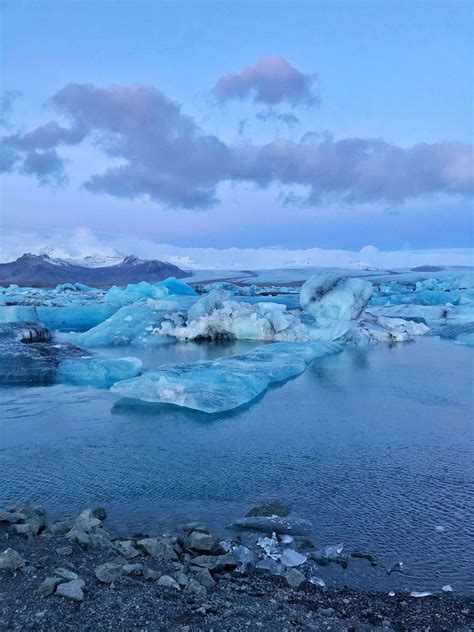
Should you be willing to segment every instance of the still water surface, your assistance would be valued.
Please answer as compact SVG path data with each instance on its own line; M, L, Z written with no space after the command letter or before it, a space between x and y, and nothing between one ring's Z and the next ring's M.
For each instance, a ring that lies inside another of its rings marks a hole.
M298 378L268 392L250 406L230 414L212 416L170 407L129 406L106 391L60 385L28 388L16 387L0 389L0 506L24 496L46 506L51 518L62 517L92 505L106 506L113 530L126 532L130 530L175 531L177 524L193 519L202 520L222 535L231 534L225 527L260 499L277 498L289 503L298 514L314 522L313 540L318 546L343 542L348 550L366 550L378 556L381 564L373 570L365 560L351 561L348 570L326 567L319 573L329 582L376 588L438 589L450 583L456 593L474 593L474 509L473 350L451 342L430 337L418 342L390 347L381 344L366 351L349 350L319 361ZM219 344L182 343L140 354L149 369L167 362L210 358L250 350L254 342ZM384 568L403 559L408 572L388 576ZM121 349L107 351L112 355L127 355Z

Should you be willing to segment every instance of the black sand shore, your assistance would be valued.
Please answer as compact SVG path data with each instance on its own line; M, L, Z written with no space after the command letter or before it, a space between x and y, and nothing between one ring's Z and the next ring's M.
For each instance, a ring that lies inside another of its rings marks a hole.
M136 534L128 540L111 538L101 524L105 514L100 510L84 512L82 520L72 519L46 527L39 514L32 513L26 518L15 518L10 508L11 517L0 511L0 617L0 630L169 631L193 632L200 630L228 631L257 630L272 632L299 630L363 631L368 630L425 631L466 631L474 629L473 599L445 594L416 598L400 593L390 597L387 593L318 587L301 578L297 569L291 569L285 578L238 571L229 553L218 550L211 535L198 524L179 535L147 539L146 534Z

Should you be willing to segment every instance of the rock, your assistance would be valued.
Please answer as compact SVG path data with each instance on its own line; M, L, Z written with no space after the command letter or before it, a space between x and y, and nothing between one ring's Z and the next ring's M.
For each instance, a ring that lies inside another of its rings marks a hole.
M208 589L215 587L216 583L212 576L206 567L195 574L195 579L203 586Z
M141 575L143 570L143 565L139 563L134 563L136 564L127 564L123 565L123 569L124 573L129 574Z
M285 549L281 556L281 563L286 567L295 567L299 566L303 564L307 561L307 557L297 552L292 549Z
M119 579L122 575L124 571L123 566L112 562L102 564L94 569L94 573L96 577L100 582L110 584Z
M186 548L201 553L206 553L215 555L224 553L224 552L217 538L205 533L197 531L192 531L188 537L186 543Z
M71 517L56 522L51 525L49 525L47 531L54 535L64 535L73 528L76 519Z
M44 598L52 595L55 591L58 585L64 581L63 579L56 577L47 577L41 584L38 589L38 594Z
M146 568L143 571L143 576L145 580L150 581L155 581L159 578L160 574L152 569Z
M207 568L211 571L215 571L232 570L238 566L237 561L232 553L225 553L227 554L216 556L199 556L193 559L192 562L194 565Z
M292 588L297 589L306 581L304 574L299 571L295 569L291 569L285 573L284 578L288 586Z
M0 510L0 523L4 523L15 524L23 521L26 519L26 515L18 511L14 511Z
M91 512L92 517L96 518L101 521L105 520L107 517L107 513L105 509L101 507L97 507L99 508L94 508Z
M318 614L325 617L333 617L335 613L335 611L333 608L329 607L327 608L322 608L318 609Z
M197 522L192 522L183 526L182 528L186 533L190 533L194 531L199 532L206 533L208 534L209 532L206 526L201 523Z
M370 553L366 553L357 551L353 551L350 556L354 558L359 558L366 559L370 562L372 566L377 566L378 562L378 561L375 556L371 555Z
M84 595L82 588L85 586L85 582L81 579L77 579L68 582L59 584L57 587L55 594L74 601L79 602L83 601Z
M205 597L207 593L206 588L199 583L198 581L193 578L191 578L188 583L185 590L186 593L194 595L201 597Z
M25 516L20 520L16 520L13 528L17 534L29 537L35 536L44 528L46 523L45 518L46 513L44 508L41 506L32 504L28 501L21 501L6 509L6 514L10 513L19 517L20 515Z
M168 588L172 588L176 590L180 590L180 586L178 584L171 576L167 575L163 575L157 580L157 585Z
M71 546L66 546L64 547L63 547L56 549L56 553L59 555L64 556L68 556L72 554L73 552L73 547Z
M171 561L178 560L178 556L174 550L172 542L166 538L148 538L137 541L137 545L141 548L148 554L153 557L165 561Z
M110 538L106 531L102 529L100 519L94 516L94 510L86 509L79 515L70 531L66 535L67 538L83 546L102 547L107 548L111 546Z
M117 549L120 554L127 559L133 559L140 555L140 551L135 547L132 540L125 540L127 541L122 541L117 544Z
M79 579L79 575L78 575L74 572L66 568L56 568L54 571L55 576L67 581L75 580Z
M253 507L248 513L247 511L246 517L267 516L276 516L285 517L289 515L291 511L291 509L278 501L274 500L271 500L263 504Z
M187 586L189 580L187 576L182 572L179 572L176 577L176 580L179 585L184 588L185 587Z
M26 562L23 558L18 552L11 548L7 548L4 552L0 554L0 569L17 570L25 566Z

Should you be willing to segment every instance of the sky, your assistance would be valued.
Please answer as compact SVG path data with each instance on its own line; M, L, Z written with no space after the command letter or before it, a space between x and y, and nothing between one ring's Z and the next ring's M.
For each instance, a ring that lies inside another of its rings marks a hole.
M450 248L473 246L473 130L474 114L472 68L474 57L473 3L469 2L390 1L356 2L236 2L66 1L2 1L1 6L1 64L2 124L0 145L2 228L3 236L79 234L77 230L117 240L146 241L198 248L317 248L359 250L369 244L383 250Z

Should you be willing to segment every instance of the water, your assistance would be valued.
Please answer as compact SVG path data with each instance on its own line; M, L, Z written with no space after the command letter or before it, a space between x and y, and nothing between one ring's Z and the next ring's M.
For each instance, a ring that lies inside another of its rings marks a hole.
M367 351L349 350L323 359L298 378L272 390L249 407L229 414L212 416L166 407L126 406L106 391L60 385L29 388L11 387L0 390L0 506L25 496L46 506L52 518L74 513L87 506L102 504L108 509L113 530L176 531L177 524L194 519L202 520L222 535L230 534L224 527L258 501L274 497L290 503L294 511L314 523L313 539L317 547L344 541L347 550L358 549L377 555L382 563L373 570L365 560L352 561L347 571L325 566L319 574L330 583L345 583L364 587L417 590L438 589L449 582L457 593L474 594L473 457L473 354L470 348L432 337L410 344L373 347ZM146 368L167 362L203 359L250 350L256 343L237 342L224 344L183 343L142 353ZM407 573L388 576L384 569L403 559ZM123 355L123 349L107 351L112 355Z

